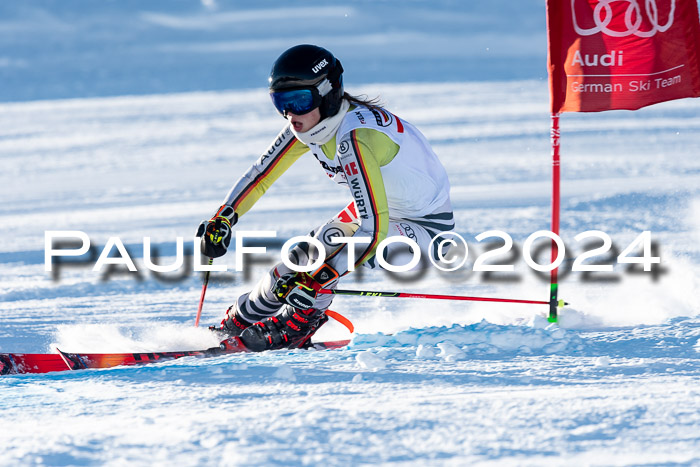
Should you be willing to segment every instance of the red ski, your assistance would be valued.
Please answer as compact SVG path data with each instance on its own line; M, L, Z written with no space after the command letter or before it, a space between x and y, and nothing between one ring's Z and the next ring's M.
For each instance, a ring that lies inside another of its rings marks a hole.
M64 361L59 354L0 354L0 375L12 374L35 373L44 373L56 371L64 371L68 369Z
M109 368L117 366L135 365L159 362L190 356L203 357L220 355L234 353L246 352L247 350L238 337L223 340L219 346L205 350L192 351L151 352L131 353L82 354L61 352L58 348L59 355L63 360L68 369L74 370L94 368Z
M0 354L0 374L46 373L50 372L96 368L109 368L119 366L137 365L160 362L189 356L202 357L208 357L236 353L249 352L237 336L222 341L220 346L204 350L192 351L121 353L85 354L63 352L57 349L58 354ZM317 350L342 348L349 344L349 340L314 343L308 348Z

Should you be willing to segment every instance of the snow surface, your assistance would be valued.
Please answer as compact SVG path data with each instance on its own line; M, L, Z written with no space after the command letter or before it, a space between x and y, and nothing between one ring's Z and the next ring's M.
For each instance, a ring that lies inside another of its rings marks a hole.
M575 255L583 251L573 236L589 229L603 230L623 250L642 230L650 230L662 256L662 274L634 274L617 264L613 274L571 274L561 280L561 297L569 302L558 325L548 323L542 306L338 296L332 307L354 321L357 331L349 348L333 351L282 351L204 359L187 358L148 366L0 378L2 465L361 465L377 463L403 465L700 465L700 158L700 101L682 100L631 112L562 116L562 236ZM0 352L84 351L93 352L201 349L217 344L216 336L193 325L202 279L189 269L157 276L143 267L143 237L150 237L166 265L174 262L176 237L191 238L200 220L210 216L237 177L265 149L283 123L271 107L265 89L248 84L233 90L175 93L119 97L119 85L83 94L66 91L73 99L0 103L0 156L4 173L0 190L0 278L2 282ZM545 79L504 80L496 73L477 82L455 82L454 77L391 81L387 72L375 82L347 79L352 93L380 94L389 109L422 129L449 170L458 232L470 241L473 256L484 249L473 237L486 230L503 229L520 247L530 233L549 228L550 176L548 93ZM311 157L302 159L283 177L238 225L245 230L277 230L279 240L306 233L348 204L350 194L329 181ZM363 272L342 283L344 287L544 300L549 278L539 278L518 259L516 273L487 278L466 268L447 276L431 270L419 279L394 279L381 272ZM141 272L104 274L91 271L92 263L61 266L55 276L44 271L44 231L77 229L88 233L97 256L110 237L121 238ZM274 249L247 273L235 273L233 254L220 261L229 271L211 276L201 323L216 323L234 298L248 289L276 256ZM222 28L236 19L222 10L219 27L188 13L145 16L170 29ZM434 8L435 17L479 18L455 5L445 1ZM530 2L535 8L523 9L523 24L543 24L542 2ZM318 333L322 339L347 338L347 330L331 322ZM396 15L410 27L411 14L430 12L427 4L418 3ZM261 63L269 63L283 46L260 49ZM26 23L4 19L3 34ZM30 10L50 23L47 8ZM351 3L354 12L366 12L367 3ZM421 67L404 60L402 71ZM457 34L454 23L441 37ZM68 90L74 80L57 79ZM528 28L512 31L527 38ZM88 17L102 19L109 9ZM108 32L98 40L116 40ZM455 64L462 71L473 63Z

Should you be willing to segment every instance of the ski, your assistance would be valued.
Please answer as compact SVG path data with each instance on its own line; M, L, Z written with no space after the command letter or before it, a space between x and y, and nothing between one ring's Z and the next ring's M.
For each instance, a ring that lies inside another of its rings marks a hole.
M247 352L247 350L238 337L234 337L222 341L219 347L214 347L206 350L184 351L156 352L122 353L87 353L83 354L79 353L69 353L63 352L59 349L56 349L60 357L64 360L64 364L71 370L105 368L109 368L119 366L138 365L159 362L176 359L189 356L204 357L234 353Z
M34 373L45 373L57 371L64 371L68 369L64 361L59 354L37 354L7 353L5 354L0 354L0 375Z
M140 365L161 362L190 356L199 357L210 357L238 353L250 352L242 343L238 337L223 340L219 346L204 350L184 351L154 352L120 353L73 353L63 352L57 349L58 354L0 354L0 375L35 373L45 373L59 371L112 368L118 366ZM308 348L316 350L328 350L342 348L349 344L351 340L340 340L314 343Z

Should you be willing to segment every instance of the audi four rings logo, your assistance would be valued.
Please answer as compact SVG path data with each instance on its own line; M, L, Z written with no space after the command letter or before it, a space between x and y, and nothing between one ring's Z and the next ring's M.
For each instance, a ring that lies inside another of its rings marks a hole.
M611 37L626 37L632 35L640 37L652 37L658 32L665 32L672 26L674 17L676 0L670 0L670 11L668 15L668 19L664 25L660 24L660 15L656 0L644 0L644 11L647 21L650 26L648 30L643 30L642 25L644 18L641 7L638 0L600 0L594 9L592 14L595 27L584 29L577 23L575 3L580 0L571 0L573 20L575 31L582 36L590 36L600 32ZM613 19L613 14L611 4L617 2L627 2L627 8L624 14L624 24L627 29L623 30L614 29L609 27Z

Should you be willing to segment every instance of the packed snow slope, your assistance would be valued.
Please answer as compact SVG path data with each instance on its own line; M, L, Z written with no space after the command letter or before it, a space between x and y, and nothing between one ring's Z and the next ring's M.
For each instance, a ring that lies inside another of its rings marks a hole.
M543 1L515 2L400 2L357 2L322 8L308 1L295 8L273 1L254 9L237 2L150 2L146 12L141 2L62 2L2 3L0 11L0 129L0 284L0 352L114 352L201 349L218 344L211 332L193 325L203 277L193 272L191 239L200 220L210 218L241 173L266 150L283 123L263 89L270 62L292 42L315 42L332 48L347 66L346 89L355 94L380 95L388 109L421 128L448 169L458 232L469 242L470 260L456 272L393 277L384 273L359 271L343 283L343 287L546 300L549 281L525 265L521 249L530 233L549 228L551 182ZM609 234L618 253L603 253L590 260L614 265L614 272L563 274L560 294L567 302L558 325L548 323L542 306L338 296L332 307L352 319L357 329L349 348L327 352L280 351L205 359L189 358L147 366L0 378L3 452L0 465L367 465L700 465L700 101L685 99L630 112L562 116L562 235L570 255L564 267L593 246L574 240L582 231L599 230ZM330 182L313 157L304 157L287 172L237 225L240 231L276 230L277 245L324 222L350 202L350 192ZM232 254L215 262L229 270L211 275L201 323L217 324L228 305L280 257L273 241L240 273ZM91 252L45 271L45 231L82 231L90 238ZM494 259L515 264L515 272L487 274L470 271L476 257L497 245L495 237L479 242L474 237L489 230L503 230L514 239L515 249ZM615 259L642 231L650 231L662 263L651 272L635 272ZM119 237L139 271L122 268L92 270L111 237ZM157 274L147 268L142 255L146 236L165 265L176 262L177 237L185 238L185 264L176 271ZM347 330L331 322L319 332L319 339L347 338Z

